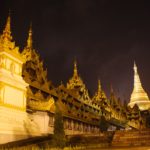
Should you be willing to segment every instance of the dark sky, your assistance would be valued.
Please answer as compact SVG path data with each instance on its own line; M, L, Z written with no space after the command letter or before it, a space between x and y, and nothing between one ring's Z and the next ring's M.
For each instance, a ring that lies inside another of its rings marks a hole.
M133 79L133 62L136 61L141 80L144 88L150 96L150 41L150 5L143 0L139 1L127 0L9 0L0 0L0 33L2 33L9 10L11 10L12 26L12 35L17 45L20 46L21 51L25 45L30 23L31 21L33 25L33 31L34 47L40 54L48 71L49 79L57 86L62 80L65 84L72 75L74 57L77 60L79 73L90 92L93 94L97 87L97 78L101 80L103 88L106 92L108 96L111 83L118 97L129 100L130 95L132 91Z

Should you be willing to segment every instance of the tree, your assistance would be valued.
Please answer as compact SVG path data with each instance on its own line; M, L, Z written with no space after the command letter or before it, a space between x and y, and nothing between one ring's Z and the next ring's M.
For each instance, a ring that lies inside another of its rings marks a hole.
M101 116L100 119L99 127L101 131L102 132L107 131L107 130L109 126L104 116Z
M55 113L54 128L53 143L55 147L59 147L61 148L65 147L66 140L65 135L64 127L63 122L63 117L61 111L60 112L59 108L57 104L55 104Z

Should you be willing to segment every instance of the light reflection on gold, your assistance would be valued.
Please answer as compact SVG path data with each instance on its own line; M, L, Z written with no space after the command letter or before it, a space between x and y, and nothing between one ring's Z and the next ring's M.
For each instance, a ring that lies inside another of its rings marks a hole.
M139 75L137 69L137 67L134 61L134 69L133 67L134 71L134 86L133 91L131 95L130 102L128 105L131 107L132 107L136 104L139 106L140 110L145 110L149 108L150 108L150 101L147 94L143 88L141 83Z

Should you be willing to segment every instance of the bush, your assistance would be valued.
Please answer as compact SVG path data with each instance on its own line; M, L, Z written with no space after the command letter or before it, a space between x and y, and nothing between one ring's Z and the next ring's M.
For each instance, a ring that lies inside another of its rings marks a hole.
M109 126L104 116L101 116L100 119L99 127L101 131L102 132L107 131L107 130Z
M56 147L64 148L66 143L65 133L64 129L63 120L62 114L57 105L56 103L55 115L54 128L53 143L53 145Z

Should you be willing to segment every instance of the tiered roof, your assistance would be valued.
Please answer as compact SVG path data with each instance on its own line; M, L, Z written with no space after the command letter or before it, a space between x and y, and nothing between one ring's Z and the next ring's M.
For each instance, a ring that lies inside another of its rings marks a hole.
M67 88L68 90L73 92L77 94L81 100L86 101L88 103L90 103L91 102L88 91L84 83L83 82L83 81L79 75L78 74L77 64L75 60L74 65L74 69L72 78L68 81L67 86Z
M38 53L33 49L32 34L32 27L30 27L29 32L28 38L27 40L27 44L21 53L23 58L25 59L25 63L23 67L23 70L22 75L27 83L29 83L28 92L27 90L28 99L27 103L29 107L30 108L42 110L50 110L50 107L54 102L53 98L51 97L51 93L50 91L54 89L54 88L53 84L49 81L48 82L47 74L47 70L44 69L43 65L43 61L40 60L40 57Z

